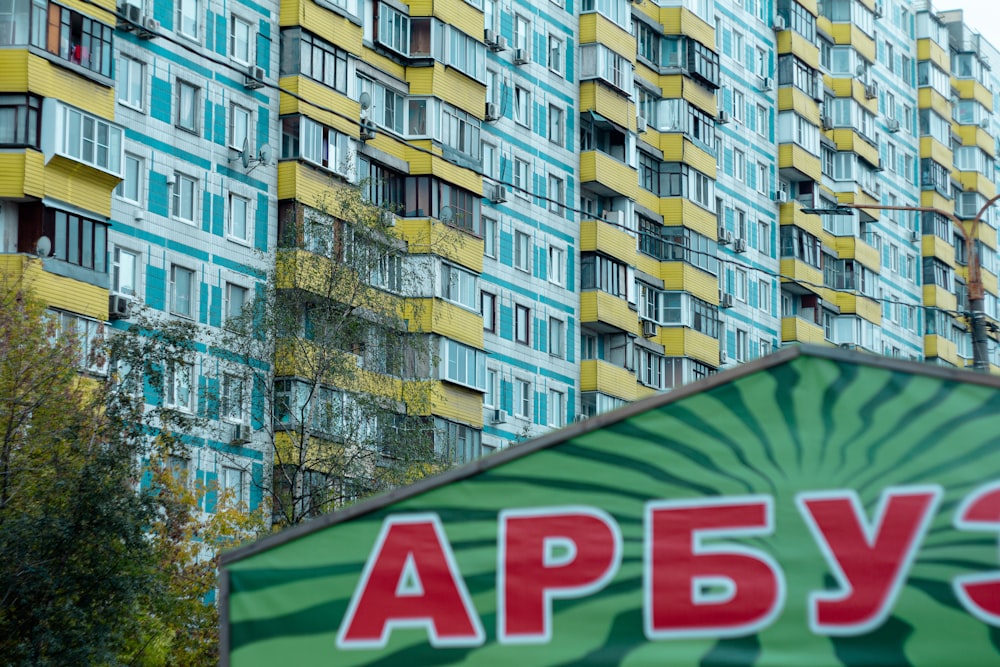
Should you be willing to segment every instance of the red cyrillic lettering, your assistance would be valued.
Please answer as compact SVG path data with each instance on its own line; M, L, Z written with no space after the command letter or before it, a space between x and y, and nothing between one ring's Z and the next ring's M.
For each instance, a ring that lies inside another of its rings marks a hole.
M941 494L940 487L892 487L883 492L873 527L867 524L860 501L852 490L799 494L796 499L799 508L839 583L842 590L834 592L815 592L810 595L810 622L813 631L819 634L850 635L867 633L882 624L889 613L931 520Z
M355 591L337 637L337 645L341 648L377 648L386 645L393 627L425 627L434 646L473 646L482 644L485 637L480 621L473 607L438 516L434 514L415 514L387 517Z
M511 510L501 512L499 520L497 583L498 606L497 635L500 643L545 643L551 639L551 599L581 597L601 589L616 573L621 558L621 535L617 524L611 516L600 510L582 507Z
M953 582L953 588L962 605L975 617L991 625L1000 626L1000 570L956 577ZM956 511L954 524L959 530L980 531L1000 531L1000 482L994 482L972 492L962 503Z
M678 501L655 501L646 505L644 571L644 623L646 636L651 639L715 636L728 637L749 634L764 628L776 618L784 602L784 578L778 563L764 552L737 545L706 545L705 540L710 537L767 535L773 532L772 499L766 495Z

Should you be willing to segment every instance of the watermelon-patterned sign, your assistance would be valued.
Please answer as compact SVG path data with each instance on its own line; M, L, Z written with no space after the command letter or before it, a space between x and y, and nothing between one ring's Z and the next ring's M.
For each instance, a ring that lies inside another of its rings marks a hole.
M223 660L233 667L385 665L650 665L679 667L744 666L984 666L1000 664L1000 383L984 375L803 346L516 447L470 466L357 506L231 554L223 563Z

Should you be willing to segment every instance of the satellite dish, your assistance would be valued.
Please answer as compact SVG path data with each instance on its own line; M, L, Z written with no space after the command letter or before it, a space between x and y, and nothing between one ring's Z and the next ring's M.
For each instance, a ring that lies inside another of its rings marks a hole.
M36 244L36 253L39 257L43 258L50 257L52 250L52 245L51 241L48 237L43 235L38 240Z
M453 221L455 215L455 211L451 206L445 205L440 208L439 215L439 220L442 222L449 222Z
M259 163L265 166L269 165L271 160L272 155L272 151L270 145L265 143L259 149L259 154L258 159Z
M240 155L241 163L244 169L247 169L249 166L250 158L248 137L245 137L243 142L241 151Z
M364 111L367 110L371 107L371 95L366 91L362 91L359 97L360 108Z

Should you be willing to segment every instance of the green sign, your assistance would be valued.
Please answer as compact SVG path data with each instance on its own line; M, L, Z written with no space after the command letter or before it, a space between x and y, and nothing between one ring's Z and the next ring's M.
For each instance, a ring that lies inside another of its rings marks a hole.
M351 508L230 555L224 562L224 659L233 667L337 665L669 665L676 667L803 665L970 667L1000 664L1000 384L985 376L831 350L799 347L520 446L414 487Z

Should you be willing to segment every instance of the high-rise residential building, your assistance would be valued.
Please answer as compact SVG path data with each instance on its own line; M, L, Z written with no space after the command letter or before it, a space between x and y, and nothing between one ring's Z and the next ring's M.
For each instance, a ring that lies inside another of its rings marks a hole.
M0 0L1 77L0 142L4 272L29 273L68 326L98 329L108 319L123 327L128 301L216 329L257 295L274 257L312 263L307 224L325 219L331 191L358 184L399 236L407 260L378 271L377 286L406 313L408 333L421 336L433 352L421 369L434 388L420 413L442 454L460 462L803 341L962 367L974 359L967 310L969 289L983 289L987 322L998 323L997 213L988 207L977 229L952 221L973 219L996 194L998 52L954 11L941 11L925 0L434 0L296 0L282 4L201 0L45 3ZM252 386L206 346L189 367L168 370L163 397L211 419L190 465L192 478L233 480L251 491L269 461L257 431L267 425ZM278 365L280 391L297 396L295 365ZM371 342L352 351L367 365L379 343ZM991 368L1000 369L995 332L989 346ZM969 272L970 247L981 265L979 280ZM418 271L415 283L393 278L407 267ZM196 396L224 395L224 410Z

